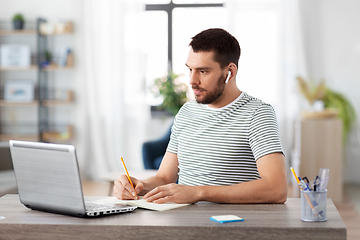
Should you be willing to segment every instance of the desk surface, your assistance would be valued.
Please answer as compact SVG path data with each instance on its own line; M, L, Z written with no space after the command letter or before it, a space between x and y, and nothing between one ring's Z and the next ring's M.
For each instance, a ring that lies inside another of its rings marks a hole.
M41 212L28 209L21 204L17 195L6 195L0 199L0 227L1 239L67 239L74 235L78 239L188 239L293 239L346 239L346 227L331 199L327 199L327 221L312 223L300 221L300 198L289 198L285 204L218 204L203 202L171 210L160 212L138 209L133 212L91 219L86 219ZM236 222L221 224L208 219L214 215L226 215L233 214L244 218L244 222ZM99 199L99 197L85 197L89 200Z

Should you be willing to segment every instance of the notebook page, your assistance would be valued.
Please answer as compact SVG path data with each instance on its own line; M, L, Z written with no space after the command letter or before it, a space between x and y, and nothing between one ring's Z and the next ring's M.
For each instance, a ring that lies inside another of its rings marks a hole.
M109 197L95 201L94 202L94 203L101 204L123 204L135 206L146 209L158 211L163 211L177 208L189 205L189 204L166 203L160 204L159 204L148 202L144 199L134 200L120 200L115 197Z

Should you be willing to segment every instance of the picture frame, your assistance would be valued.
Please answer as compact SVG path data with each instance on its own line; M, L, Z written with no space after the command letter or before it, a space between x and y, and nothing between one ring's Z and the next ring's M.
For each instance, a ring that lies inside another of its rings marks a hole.
M30 46L26 45L16 44L2 44L0 47L0 65L3 67L20 67L25 68L30 67L31 63L31 53Z
M9 102L30 102L34 100L34 93L35 89L33 83L29 81L23 81L11 80L13 81L9 81L5 82L4 89L4 101Z

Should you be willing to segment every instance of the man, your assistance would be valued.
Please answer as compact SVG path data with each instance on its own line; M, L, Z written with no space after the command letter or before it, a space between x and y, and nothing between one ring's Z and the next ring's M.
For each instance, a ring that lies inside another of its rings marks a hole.
M173 202L180 203L195 203L199 201L206 201L222 203L284 203L287 196L287 184L284 157L279 135L275 112L271 106L239 90L236 84L236 77L240 52L240 47L238 41L226 31L221 29L208 29L193 37L189 47L191 47L186 64L190 72L190 83L194 92L196 101L192 101L185 104L176 115L172 129L171 138L157 175L142 182L132 177L133 189L125 174L115 181L114 190L115 196L120 199L138 199L138 194L143 195L147 201L157 203Z

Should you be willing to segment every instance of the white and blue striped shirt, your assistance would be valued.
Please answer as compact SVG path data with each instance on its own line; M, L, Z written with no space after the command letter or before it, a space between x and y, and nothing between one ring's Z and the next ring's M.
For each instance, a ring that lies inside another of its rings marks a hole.
M190 185L194 186L199 185L230 185L253 180L260 178L256 164L256 160L265 155L276 152L283 152L280 139L278 126L274 110L271 105L265 103L243 92L237 99L225 107L217 109L208 107L207 105L197 103L195 100L187 103L182 107L175 118L170 140L167 150L169 152L177 154L179 165L179 184Z

